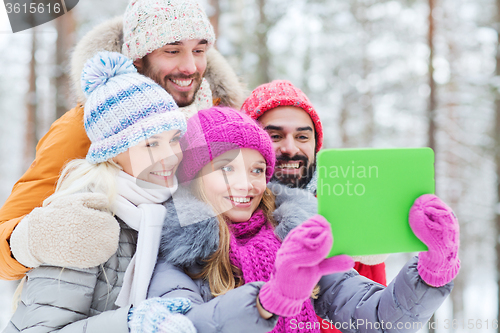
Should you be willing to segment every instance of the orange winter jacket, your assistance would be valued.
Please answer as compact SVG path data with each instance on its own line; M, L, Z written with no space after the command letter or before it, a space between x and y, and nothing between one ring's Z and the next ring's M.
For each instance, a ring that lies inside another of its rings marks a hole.
M30 167L14 186L11 194L0 211L0 279L11 280L22 278L28 269L16 261L11 255L9 243L10 236L13 230L26 214L30 213L35 208L41 206L43 201L54 192L56 183L64 164L71 160L85 157L90 146L90 141L86 134L83 123L83 105L78 105L53 123L49 131L39 142L36 148L36 157Z

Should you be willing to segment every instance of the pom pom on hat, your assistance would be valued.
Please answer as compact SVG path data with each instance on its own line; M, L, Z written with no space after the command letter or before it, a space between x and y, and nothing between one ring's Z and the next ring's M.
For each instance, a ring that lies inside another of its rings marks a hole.
M86 62L82 76L82 89L87 95L87 99L84 109L84 126L91 143L86 159L93 164L107 161L132 147L156 134L177 129L183 134L186 129L186 119L169 93L151 79L138 73L130 60L117 52L101 52Z
M108 79L117 75L132 73L136 73L137 71L132 61L131 61L120 53L103 51L98 53L98 54L90 59L84 66L81 77L81 83L82 89L88 99L88 96L98 87L106 83Z

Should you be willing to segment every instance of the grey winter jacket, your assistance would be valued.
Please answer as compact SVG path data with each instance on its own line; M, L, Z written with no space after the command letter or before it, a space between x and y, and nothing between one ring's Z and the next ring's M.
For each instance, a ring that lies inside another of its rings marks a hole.
M129 333L127 318L129 308L119 308L114 304L122 286L125 271L136 249L137 237L137 232L118 219L121 227L118 250L108 261L99 267L86 269L63 268L52 266L41 266L28 272L21 296L21 301L4 333L25 332L60 332Z
M263 282L248 283L225 294L215 298L211 295L208 282L200 279L193 280L184 272L194 273L199 272L203 261L218 248L218 221L212 217L213 213L207 205L198 201L184 189L179 189L174 196L174 202L167 203L169 211L177 210L177 214L169 214L164 225L159 257L148 292L148 297L183 297L191 299L193 306L185 315L192 321L199 333L226 332L250 333L267 332L275 326L278 318L275 316L265 321L259 314L256 308L256 299ZM337 326L344 332L415 332L426 322L449 294L452 288L452 283L440 288L430 287L421 279L416 268L419 259L415 257L407 263L387 288L361 276L355 270L323 276L319 284L321 289L318 299L313 301L317 314L326 320L321 325L331 327ZM273 214L279 224L275 231L276 235L281 239L292 229L316 213L315 198L308 191L286 188L278 184L269 184L274 193L281 193L277 198L277 208ZM295 323L295 328L306 327L315 323ZM188 225L186 221L201 221Z

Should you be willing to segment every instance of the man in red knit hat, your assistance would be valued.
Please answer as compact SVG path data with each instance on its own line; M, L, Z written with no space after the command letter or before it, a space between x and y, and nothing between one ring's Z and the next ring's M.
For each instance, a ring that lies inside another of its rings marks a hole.
M272 138L276 155L276 163L274 179L291 187L306 188L315 193L316 189L315 156L317 152L321 149L323 141L323 131L321 122L312 104L304 93L299 89L295 87L288 81L276 80L258 87L254 90L244 103L241 110L254 119L259 121Z
M311 102L303 92L286 80L277 80L258 86L245 101L242 107L241 111L258 121L269 134L272 139L276 157L275 171L273 179L283 184L293 187L306 189L316 194L317 183L316 160L316 154L322 148L323 140L323 128L319 117ZM386 285L385 265L383 262L384 256L370 256L359 258L353 258L357 261L354 268L362 275L376 282ZM334 332L335 330L323 330L323 332Z

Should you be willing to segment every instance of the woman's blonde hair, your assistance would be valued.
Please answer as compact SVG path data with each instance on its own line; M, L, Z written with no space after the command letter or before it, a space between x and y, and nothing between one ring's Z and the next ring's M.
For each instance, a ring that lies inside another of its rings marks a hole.
M61 172L57 182L55 192L50 196L44 200L43 205L45 207L58 198L81 192L92 192L105 194L108 198L109 204L107 208L111 213L111 204L115 198L117 193L116 186L116 174L122 168L112 160L96 164L92 164L85 159L76 159L67 163ZM21 294L26 278L25 276L19 284L14 294L12 306L15 312L21 299Z
M230 238L231 234L228 225L229 221L225 218L218 208L213 205L208 198L205 192L203 184L203 178L198 175L191 183L191 189L197 198L203 202L209 204L217 215L219 226L219 245L217 250L205 261L205 265L200 273L195 274L187 273L192 279L204 279L208 281L211 293L215 297L222 295L235 288L239 287L245 283L243 279L241 270L232 264L229 256L230 250ZM262 210L266 218L272 225L275 228L278 224L274 218L273 213L276 208L275 200L275 196L271 190L266 187L262 198L258 208ZM317 299L320 289L319 284L313 289L311 297Z
M107 196L110 204L114 201L117 193L116 186L116 175L121 168L118 164L111 160L101 163L93 164L84 159L76 159L67 163L61 173L54 193L43 201L43 206L46 206L58 198L72 194L82 192L88 192L101 193Z
M217 208L210 201L204 190L203 181L202 177L196 177L191 184L191 189L197 198L210 205L216 214L219 224L219 245L217 250L206 260L205 265L200 273L196 274L189 274L191 278L196 279L202 278L208 280L212 295L216 297L224 294L231 290L244 284L241 270L235 266L231 264L229 255L230 251L230 231L228 225L229 222ZM273 218L272 214L275 209L275 196L267 187L258 207L262 210L266 218L275 227L277 224Z

